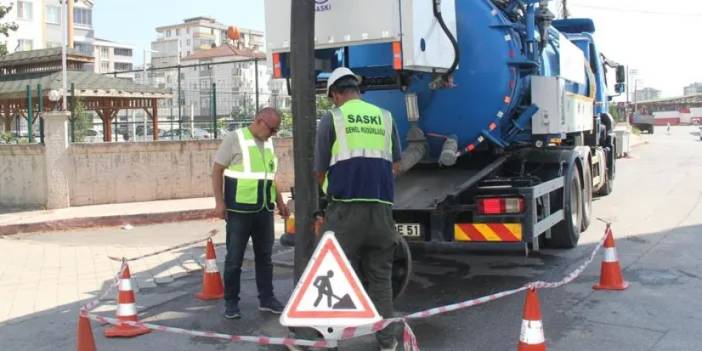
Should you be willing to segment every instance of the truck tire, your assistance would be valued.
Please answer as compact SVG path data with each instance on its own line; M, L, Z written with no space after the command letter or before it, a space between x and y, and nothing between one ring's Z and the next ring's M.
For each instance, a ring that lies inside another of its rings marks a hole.
M587 159L582 161L584 162L582 177L583 181L582 188L582 197L583 201L582 210L582 231L586 231L590 224L592 215L592 204L593 192L591 171L591 167L589 162Z
M392 284L393 298L395 299L403 294L410 280L412 271L412 255L407 241L401 236L395 251L392 272Z
M583 196L578 167L572 164L567 173L564 186L561 191L554 192L555 196L552 196L553 203L556 211L562 208L564 212L564 219L556 225L552 227L551 234L551 238L546 240L546 246L550 248L563 248L567 249L576 247L578 242L582 226L582 218Z

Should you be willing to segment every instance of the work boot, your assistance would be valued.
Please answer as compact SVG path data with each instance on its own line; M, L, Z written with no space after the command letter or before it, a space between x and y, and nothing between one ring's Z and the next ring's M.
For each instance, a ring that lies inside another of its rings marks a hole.
M228 319L239 319L241 318L239 306L238 308L238 302L234 301L225 301L225 308L224 317Z
M280 302L274 297L271 298L260 302L259 310L261 311L265 311L270 312L274 314L280 314L282 313L284 309L284 305Z

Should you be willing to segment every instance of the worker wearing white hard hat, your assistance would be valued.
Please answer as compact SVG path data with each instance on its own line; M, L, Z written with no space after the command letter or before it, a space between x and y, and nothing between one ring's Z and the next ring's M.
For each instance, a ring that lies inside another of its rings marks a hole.
M367 291L379 313L385 318L391 318L393 314L392 285L392 263L395 249L401 239L395 229L392 214L392 203L394 195L394 173L399 165L401 150L394 121L389 111L362 100L359 86L362 79L346 67L339 67L332 72L327 81L327 95L336 107L322 117L318 125L315 158L315 170L319 183L324 185L328 205L325 211L325 221L319 233L332 231L346 254L358 266L363 276L367 278ZM392 326L379 331L376 335L380 350L394 350L397 346Z
M326 90L327 96L331 97L330 89L335 83L343 78L351 77L356 80L356 86L361 83L361 77L354 74L349 68L345 67L339 67L334 70L329 77L327 81Z

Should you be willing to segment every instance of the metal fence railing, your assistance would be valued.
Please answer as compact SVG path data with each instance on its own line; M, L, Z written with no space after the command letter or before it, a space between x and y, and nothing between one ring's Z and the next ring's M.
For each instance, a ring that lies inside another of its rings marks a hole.
M135 70L105 73L114 78L131 80L136 83L161 89L170 94L172 98L158 100L158 140L216 139L227 133L252 121L258 109L269 106L280 110L285 117L279 135L291 136L291 123L290 119L291 99L287 92L285 81L271 79L272 75L265 59L240 61L211 62L188 65L184 64L166 67L150 67L145 70ZM111 122L112 132L112 141L126 142L153 141L153 121L143 109L128 110L120 110ZM69 137L72 142L103 142L104 128L101 120L95 111L73 112L69 125ZM29 143L29 133L28 118L17 115L12 121L10 133L0 129L0 143ZM34 142L43 142L43 133L40 120L35 113L32 133Z

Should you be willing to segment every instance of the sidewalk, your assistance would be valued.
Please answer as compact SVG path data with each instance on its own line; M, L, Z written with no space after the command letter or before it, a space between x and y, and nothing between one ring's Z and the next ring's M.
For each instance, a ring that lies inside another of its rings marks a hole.
M52 210L35 210L16 212L0 209L0 235L10 235L24 233L51 231L58 231L81 228L105 227L114 226L155 224L207 219L213 216L214 200L211 196L202 198L196 198L140 202L83 206ZM283 196L286 200L290 195L284 192ZM281 221L276 216L277 222Z

